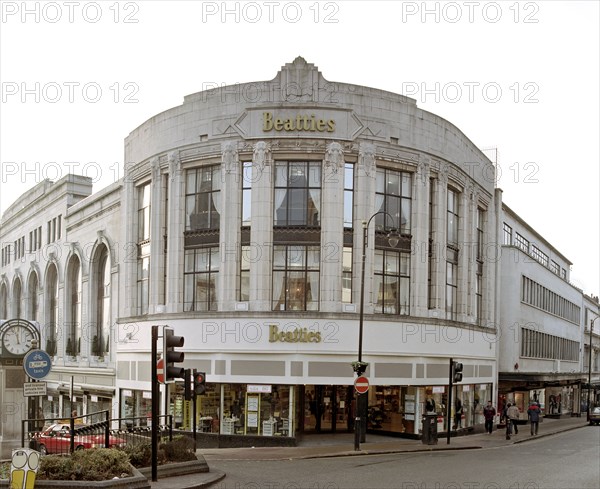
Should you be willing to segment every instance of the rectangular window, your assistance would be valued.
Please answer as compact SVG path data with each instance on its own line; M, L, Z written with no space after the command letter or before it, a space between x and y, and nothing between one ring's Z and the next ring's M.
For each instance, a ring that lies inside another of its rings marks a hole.
M138 188L138 210L137 214L138 220L138 242L146 241L150 239L150 185L146 184Z
M529 253L529 244L530 244L528 240L518 233L516 233L515 236L515 242L516 246L526 253Z
M447 249L446 274L446 307L447 319L456 320L457 314L457 299L458 277L458 251L448 248Z
M503 226L503 244L506 245L512 245L512 227L510 226L506 223L504 223Z
M274 226L283 226L320 227L321 178L321 162L279 161L275 164L274 213Z
M240 286L239 301L249 301L250 299L249 295L250 287L250 261L253 251L256 252L256 249L253 250L251 246L241 246L240 271Z
M309 310L316 311L319 307L319 294L320 246L288 245L275 245L273 251L273 310L280 311Z
M342 261L343 259L342 268L342 303L352 303L352 257L353 253L352 247L346 245L343 249Z
M218 308L218 299L217 295L218 285L218 276L220 265L220 255L218 246L204 248L188 249L185 250L184 268L184 311L216 311Z
M550 264L550 268L552 272L558 275L560 274L560 267L558 263L553 260L551 260Z
M221 177L220 165L215 165L201 168L187 170L186 175L186 195L185 199L186 211L186 231L210 229L218 229L220 225L220 220L221 204L220 199Z
M137 209L138 229L137 240L138 252L137 275L137 308L140 315L148 314L149 306L149 280L150 258L150 249L151 245L149 241L150 237L150 184L141 185L137 190Z
M411 173L381 168L377 170L376 179L376 185L375 206L376 212L382 212L374 218L378 230L386 231L398 229L401 234L411 234L412 192L412 177Z
M537 245L532 244L531 247L531 254L533 257L535 259L543 265L547 267L549 262L549 257L536 246Z
M406 253L401 253L397 251L376 249L375 252L374 271L373 290L373 301L375 305L375 312L385 314L404 315L408 315L410 311L410 254Z
M252 202L251 196L252 182L252 162L242 162L242 211L241 215L242 221L241 226L251 226Z
M150 244L146 244L138 246L139 252L138 260L137 281L138 303L138 314L143 315L148 313L149 297L149 282L150 252Z
M354 178L354 165L350 163L345 163L344 170L344 228L353 228L353 200Z
M62 215L59 215L57 219L57 239L61 239L62 218Z
M458 193L448 188L447 195L447 243L449 244L458 245L458 240L459 210Z

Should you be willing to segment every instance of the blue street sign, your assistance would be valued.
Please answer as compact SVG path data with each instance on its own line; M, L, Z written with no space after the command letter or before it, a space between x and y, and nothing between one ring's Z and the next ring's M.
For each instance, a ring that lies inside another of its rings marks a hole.
M26 354L23 360L23 366L26 374L33 379L40 380L46 377L51 370L52 364L50 356L44 350L32 350Z

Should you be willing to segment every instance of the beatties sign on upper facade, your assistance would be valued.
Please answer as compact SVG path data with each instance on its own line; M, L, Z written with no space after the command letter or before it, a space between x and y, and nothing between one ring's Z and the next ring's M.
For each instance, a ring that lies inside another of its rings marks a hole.
M263 131L265 132L273 130L278 131L300 131L323 132L333 132L335 129L335 120L331 119L327 120L321 119L317 119L314 114L308 115L297 114L295 118L288 118L284 119L280 118L273 118L273 114L269 112L263 112Z

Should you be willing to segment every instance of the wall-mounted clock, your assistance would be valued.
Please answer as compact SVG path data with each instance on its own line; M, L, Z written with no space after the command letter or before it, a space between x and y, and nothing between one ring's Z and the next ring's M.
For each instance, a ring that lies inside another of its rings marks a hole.
M3 324L0 334L1 338L0 337L3 353L7 353L11 355L18 356L25 355L28 351L32 349L34 339L39 340L37 332L30 322L21 320L9 320Z

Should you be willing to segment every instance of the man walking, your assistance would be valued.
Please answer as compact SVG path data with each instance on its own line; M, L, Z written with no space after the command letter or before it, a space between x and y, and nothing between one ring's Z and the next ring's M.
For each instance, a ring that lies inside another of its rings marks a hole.
M496 411L492 404L492 400L489 400L487 406L483 409L483 413L485 420L485 428L487 433L491 435L493 428L494 418L496 414Z
M538 403L533 402L530 406L527 412L530 420L531 432L531 436L538 434L539 418L540 420L541 411Z
M508 408L507 413L507 423L511 423L514 434L518 434L518 422L520 414L518 407L514 404Z

